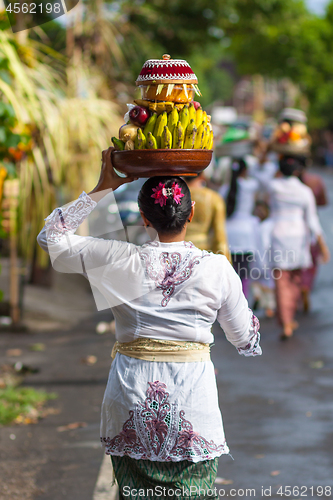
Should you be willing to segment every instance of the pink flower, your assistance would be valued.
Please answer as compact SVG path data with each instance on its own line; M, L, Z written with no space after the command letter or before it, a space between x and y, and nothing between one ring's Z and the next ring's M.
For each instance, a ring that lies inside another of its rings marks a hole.
M161 403L166 395L169 396L166 392L166 386L164 383L157 381L153 382L148 382L148 383L150 387L148 388L146 393L147 397L153 400L157 401Z
M173 198L178 205L181 201L181 199L184 195L181 191L181 189L177 183L173 183L172 187L173 197Z
M165 204L166 205L167 198L172 195L172 197L176 203L177 204L181 203L181 199L184 195L181 191L181 189L177 183L173 183L172 188L166 188L164 183L159 183L159 185L155 188L153 188L153 193L151 197L155 198L155 204L159 203L162 208Z
M136 441L137 436L136 433L135 429L131 429L129 428L127 429L123 429L120 433L119 437L123 439L124 443L127 445L133 445Z
M165 184L161 183L159 183L159 185L155 188L153 188L153 192L154 192L151 196L151 197L155 198L155 204L158 203L159 203L162 208L166 203L167 198L168 198L166 189L165 188Z
M153 442L156 436L161 445L162 444L168 432L168 428L167 424L163 421L157 418L153 418L155 419L148 420L146 423L146 427L150 434L150 438Z
M200 436L199 433L195 432L192 430L188 430L184 429L179 433L178 440L178 446L182 447L187 449L187 448L191 447L194 443L198 442L199 444L200 440Z

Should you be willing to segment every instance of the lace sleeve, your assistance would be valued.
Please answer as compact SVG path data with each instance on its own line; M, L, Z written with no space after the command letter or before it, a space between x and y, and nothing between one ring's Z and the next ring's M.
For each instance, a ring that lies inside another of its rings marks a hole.
M246 346L237 348L238 353L247 357L260 355L262 354L262 350L260 346L260 335L259 331L260 325L258 318L253 314L251 310L250 311L252 315L251 319L250 332L250 338Z
M92 210L96 207L97 203L90 198L84 191L76 201L64 207L55 209L45 220L46 221L45 225L47 240L48 244L57 243L65 234L69 232L73 234L86 217L90 214Z

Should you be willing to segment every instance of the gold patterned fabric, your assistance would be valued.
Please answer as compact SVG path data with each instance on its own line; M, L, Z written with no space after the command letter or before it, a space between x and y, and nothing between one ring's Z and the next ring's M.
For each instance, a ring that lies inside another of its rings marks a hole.
M192 200L195 201L195 210L193 220L187 225L186 240L190 241L198 248L216 253L222 253L230 260L225 224L225 205L223 200L219 194L211 189L204 187L192 187L189 185Z
M185 362L210 361L210 345L196 342L176 341L161 340L153 339L140 338L131 342L123 343L116 342L112 350L111 357L114 358L117 352L124 355L138 359L149 361L170 362Z

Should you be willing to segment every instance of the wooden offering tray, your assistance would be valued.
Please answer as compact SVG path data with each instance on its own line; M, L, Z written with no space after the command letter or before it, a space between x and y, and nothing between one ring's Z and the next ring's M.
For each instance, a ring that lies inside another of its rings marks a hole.
M190 149L186 150L182 149L139 149L126 151L112 151L112 164L116 170L129 176L144 178L159 176L193 176L197 175L205 169L211 162L213 151L204 149Z

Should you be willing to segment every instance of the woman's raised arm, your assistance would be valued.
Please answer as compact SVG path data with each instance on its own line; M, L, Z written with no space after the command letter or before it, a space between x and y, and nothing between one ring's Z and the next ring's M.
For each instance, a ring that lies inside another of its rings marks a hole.
M123 248L117 248L122 246L122 242L110 241L96 238L79 236L74 234L78 227L89 215L96 206L98 201L111 192L116 190L120 185L136 180L132 177L120 178L113 169L111 157L113 147L102 152L102 166L99 180L95 188L88 195L84 191L78 199L62 207L57 208L45 219L46 224L38 236L37 240L42 249L49 253L54 268L58 271L85 274L92 268L96 268L112 260L110 254L118 251L123 255Z
M220 310L218 312L217 319L225 334L228 341L236 347L239 353L245 356L252 356L261 355L262 351L260 345L259 321L248 307L248 303L243 293L241 281L239 277L229 262L226 262L223 284L225 291Z

